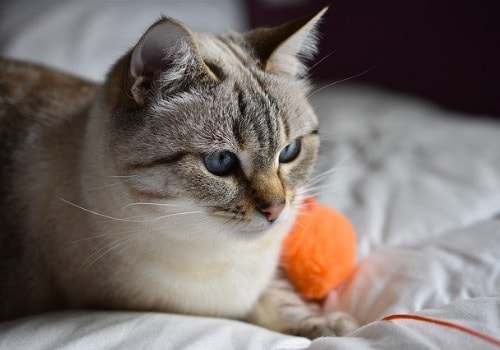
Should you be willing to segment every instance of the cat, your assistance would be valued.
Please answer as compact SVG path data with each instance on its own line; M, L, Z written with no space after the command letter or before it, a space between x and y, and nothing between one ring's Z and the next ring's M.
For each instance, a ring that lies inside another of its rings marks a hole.
M158 311L231 318L250 322L276 331L313 338L325 335L343 335L356 328L356 321L347 314L338 311L324 316L318 303L304 301L279 269L280 246L294 221L319 150L318 120L307 99L309 87L304 60L315 53L317 26L325 10L273 28L262 28L243 33L212 34L196 33L178 20L164 17L152 25L133 48L115 63L101 86L45 67L3 59L0 63L0 262L0 319L5 320L45 311L72 308Z

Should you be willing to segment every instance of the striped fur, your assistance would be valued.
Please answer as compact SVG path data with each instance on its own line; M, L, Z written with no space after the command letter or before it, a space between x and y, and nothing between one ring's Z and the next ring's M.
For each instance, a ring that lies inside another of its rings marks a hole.
M319 305L304 302L278 270L281 241L293 223L301 199L299 192L310 176L318 151L318 121L306 98L309 89L299 57L314 52L314 32L323 11L277 28L219 35L195 33L179 21L164 18L153 25L132 49L115 64L103 85L99 86L43 68L16 62L0 61L0 117L1 147L0 249L2 262L0 274L1 319L60 308L103 308L165 311L243 319L280 331L312 337L345 333L355 325L350 318L342 314L321 316ZM228 152L238 160L228 173L216 175L207 163L207 155ZM300 147L298 154L280 163L279 156L295 140Z

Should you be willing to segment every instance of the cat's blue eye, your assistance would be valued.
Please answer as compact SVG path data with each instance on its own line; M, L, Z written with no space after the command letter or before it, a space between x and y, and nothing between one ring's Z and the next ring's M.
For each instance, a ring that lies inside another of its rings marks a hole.
M301 146L301 141L300 139L296 139L292 141L289 144L283 148L279 155L279 162L282 163L287 163L292 161L297 157L300 152Z
M228 175L235 172L237 168L238 164L238 160L237 156L233 153L229 151L220 151L208 154L204 156L204 164L208 171L215 175L219 176L223 176Z

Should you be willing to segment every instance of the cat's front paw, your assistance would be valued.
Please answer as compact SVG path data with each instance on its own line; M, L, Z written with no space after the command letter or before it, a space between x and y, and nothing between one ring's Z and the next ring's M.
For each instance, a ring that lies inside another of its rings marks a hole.
M359 326L355 319L350 314L338 311L325 315L319 315L311 316L303 320L303 321L299 328L295 333L300 336L306 337L310 339L326 336L343 336L357 329Z

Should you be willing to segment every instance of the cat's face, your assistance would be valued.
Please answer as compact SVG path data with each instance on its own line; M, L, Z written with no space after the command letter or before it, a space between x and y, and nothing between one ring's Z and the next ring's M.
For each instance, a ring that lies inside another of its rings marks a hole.
M109 142L109 152L118 171L128 177L127 186L132 196L139 202L175 203L204 212L205 216L222 226L226 225L236 232L249 233L262 233L277 222L291 219L293 210L300 202L300 188L305 185L314 165L319 146L317 119L307 100L308 86L299 76L301 67L297 57L307 42L319 15L306 21L275 43L270 37L274 34L265 31L217 36L193 33L180 23L167 19L154 24L130 54L126 56L110 75L109 90L112 114L110 129L113 136ZM269 45L277 46L268 53L259 52L259 45L269 50ZM116 89L117 81L122 80L123 91Z

